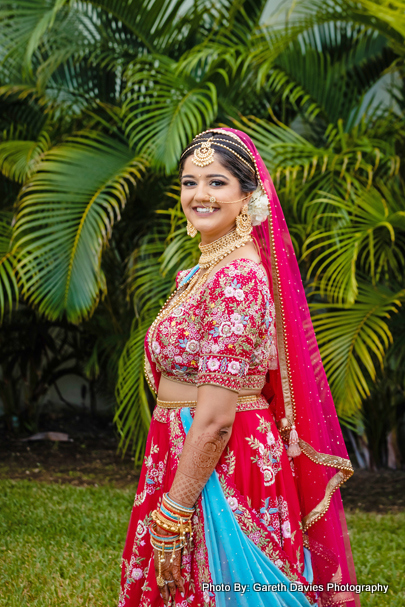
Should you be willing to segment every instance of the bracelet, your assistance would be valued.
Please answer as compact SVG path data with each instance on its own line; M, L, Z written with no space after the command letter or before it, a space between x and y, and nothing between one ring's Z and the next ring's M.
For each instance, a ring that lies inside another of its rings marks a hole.
M150 529L149 529L151 537L162 542L167 543L175 541L180 538L179 534L168 536L163 536L159 535L155 532Z
M168 522L164 520L163 521L159 511L155 510L151 513L152 520L157 524L163 529L167 531L172 532L178 533L180 530L180 525L178 524L171 524Z
M195 507L189 507L183 506L179 504L170 498L168 493L164 493L166 494L163 494L163 503L167 502L166 503L166 504L171 505L178 510L191 515L195 512Z
M191 523L191 519L195 511L195 507L187 507L179 504L173 500L165 493L159 510L152 511L151 515L152 521L149 526L150 540L152 547L158 551L158 560L159 566L158 571L157 582L158 586L164 586L164 581L161 574L161 563L165 561L165 554L171 553L170 563L172 563L176 552L186 547L186 533L189 533L189 550L193 549L193 533ZM171 535L161 535L159 532L160 529L171 533Z

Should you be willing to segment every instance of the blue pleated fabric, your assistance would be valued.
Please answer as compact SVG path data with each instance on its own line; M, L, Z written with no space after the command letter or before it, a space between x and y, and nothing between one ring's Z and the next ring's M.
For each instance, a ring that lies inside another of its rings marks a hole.
M302 592L290 591L290 581L258 547L241 530L222 490L215 469L202 491L202 501L205 524L205 537L212 580L215 585L229 585L231 589L213 592L218 607L310 607L310 603ZM186 435L191 427L192 419L189 408L184 407L181 411L181 419ZM313 577L310 553L305 547L305 568L303 574L311 584ZM279 585L275 591L268 588L269 585ZM246 586L245 592L242 586Z

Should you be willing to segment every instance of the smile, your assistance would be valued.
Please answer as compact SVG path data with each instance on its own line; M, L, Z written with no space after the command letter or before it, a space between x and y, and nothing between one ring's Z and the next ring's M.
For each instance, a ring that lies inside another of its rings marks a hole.
M202 207L193 207L193 211L194 211L198 214L212 214L215 212L220 210L221 209L213 207L213 211L210 210L210 208Z

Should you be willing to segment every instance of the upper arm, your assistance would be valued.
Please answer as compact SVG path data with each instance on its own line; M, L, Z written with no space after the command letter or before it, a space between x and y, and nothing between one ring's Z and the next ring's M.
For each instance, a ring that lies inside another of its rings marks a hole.
M194 417L194 424L205 428L210 427L218 429L227 429L231 428L235 418L238 394L225 388L214 385L203 385L198 388L197 404Z
M199 364L197 387L209 384L239 392L248 369L256 345L266 331L266 314L268 297L262 277L258 276L258 269L250 264L242 263L238 266L233 265L223 269L215 276L205 294L201 312L204 316L201 322L201 334Z

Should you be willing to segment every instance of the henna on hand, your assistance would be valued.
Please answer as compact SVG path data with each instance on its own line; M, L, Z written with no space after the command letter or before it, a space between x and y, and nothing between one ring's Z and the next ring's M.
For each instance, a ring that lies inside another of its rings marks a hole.
M185 441L184 446L179 462L177 470L169 495L173 500L185 506L193 506L213 471L231 435L231 431L204 432L200 434L192 425Z
M161 574L164 580L169 581L163 586L158 587L164 602L165 606L169 606L172 598L174 601L177 590L184 596L185 591L184 586L184 581L181 575L181 551L176 551L173 562L170 562L171 554L172 553L166 554L164 563L161 563ZM154 549L154 564L156 577L158 577L160 552Z

